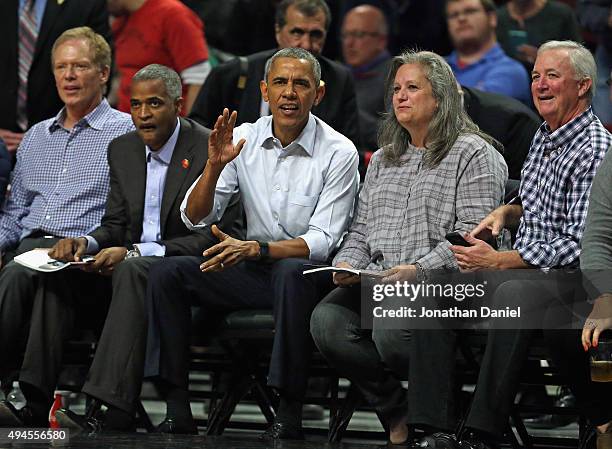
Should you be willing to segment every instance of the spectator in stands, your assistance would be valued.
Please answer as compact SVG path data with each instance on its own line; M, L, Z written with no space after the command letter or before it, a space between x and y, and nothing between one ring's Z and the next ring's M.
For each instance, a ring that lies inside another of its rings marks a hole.
M457 265L445 236L447 232L469 230L502 202L507 170L503 158L492 145L493 139L480 131L464 111L451 68L435 53L409 51L393 59L389 76L388 96L393 105L393 112L387 115L381 129L381 148L372 158L360 196L356 214L339 252L333 260L335 266L380 271L384 277L382 282L421 281L426 270L441 269L457 270ZM405 443L408 438L406 423L407 395L399 381L408 377L407 355L411 331L376 329L369 331L361 328L359 276L336 273L333 281L342 288L336 288L316 307L311 320L311 332L318 348L331 364L358 386L389 430L391 444Z
M417 49L432 51L443 55L449 53L452 49L447 30L444 11L445 0L414 1L410 0L338 0L329 2L333 14L336 10L339 19L338 24L334 24L339 30L345 14L350 10L358 6L366 4L376 7L383 11L388 25L388 48L391 54L396 55L407 49ZM334 42L330 42L334 36L331 30L325 52L328 56L328 51L332 51ZM340 56L339 48L336 53L330 53L328 57Z
M303 264L309 260L324 261L330 256L347 227L358 185L356 149L352 143L310 112L313 106L321 101L326 87L320 83L320 63L306 49L286 48L279 51L266 63L265 80L261 82L262 97L269 103L272 116L261 117L255 124L244 124L234 130L236 111L230 115L227 108L218 119L209 144L209 159L202 175L189 192L181 207L184 222L190 228L206 227L222 216L229 196L239 191L246 212L247 240L239 240L213 226L212 230L221 242L203 253L205 257L173 257L153 265L150 272L147 300L150 316L146 375L158 375L168 391L167 416L179 428L193 429L194 425L189 405L188 384L191 304L203 307L210 312L232 311L238 308L272 308L275 320L275 334L267 384L279 390L280 404L274 424L261 437L265 439L302 439L301 414L311 350L308 326L312 309L331 287L329 276L302 276Z
M0 137L0 211L3 206L5 201L5 197L7 189L9 183L9 179L12 168L11 158L9 153L3 140Z
M321 66L322 78L327 94L311 112L357 144L359 133L358 117L353 80L348 70L337 63L321 56L331 18L329 8L324 0L282 0L276 9L276 38L279 48L297 47L305 49L317 57ZM191 117L205 126L212 128L224 108L234 109L238 111L237 124L256 121L259 117L269 115L270 111L267 104L262 98L259 87L261 81L264 77L264 67L267 60L274 54L276 50L270 50L251 55L245 58L233 60L212 70L192 110Z
M132 123L128 115L112 109L102 95L109 75L111 60L111 50L104 38L86 26L65 31L55 42L52 49L52 67L59 95L65 105L56 117L36 124L25 135L19 147L19 154L12 178L10 197L0 212L0 249L3 254L3 262L8 264L0 273L0 351L3 359L1 369L8 368L13 357L19 357L22 348L13 342L26 337L23 333L29 318L36 288L42 280L41 274L10 261L15 253L19 254L35 248L53 246L61 237L74 237L86 234L98 226L103 214L109 188L107 146L111 140L133 129ZM47 417L48 409L40 417Z
M593 110L610 131L612 128L612 100L608 93L609 89L606 84L606 82L612 69L612 0L579 0L577 6L577 12L579 21L583 28L595 34L597 38L597 47L595 51L595 59L598 71L598 84L595 91L596 93L593 102Z
M376 142L378 125L381 115L385 111L384 98L384 85L391 57L387 49L387 37L388 31L385 17L380 9L369 5L362 5L351 10L345 15L341 33L343 58L353 76L360 122L359 127L361 134L359 149L370 151L375 151L378 147Z
M504 148L503 155L508 167L508 174L510 179L519 180L522 167L528 153L532 140L538 129L541 121L537 114L519 101L507 96L482 91L464 86L460 86L466 111L472 120L480 129L500 142Z
M85 236L63 239L56 243L50 253L53 258L70 262L79 260L86 254L95 255L95 261L80 270L67 270L48 275L35 296L30 332L20 376L32 415L37 420L28 422L27 415L12 409L10 405L0 403L0 416L12 416L15 425L32 424L38 421L37 408L49 408L60 367L62 342L75 326L75 317L84 315L83 308L100 310L99 332L110 301L110 306L92 366L83 389L93 400L84 418L67 410L57 410L56 417L61 426L93 431L100 430L103 424L105 430L127 430L133 428L134 407L140 392L145 353L147 326L144 304L149 266L162 257L199 253L215 241L209 230L190 231L181 223L179 206L187 190L203 169L207 160L206 142L210 132L191 120L178 117L183 104L180 76L168 67L155 64L142 68L133 76L130 100L132 119L137 130L112 140L109 146L110 192L101 225ZM109 408L103 420L99 416L100 400ZM235 215L229 209L224 218L232 220Z
M529 105L529 78L524 66L507 56L497 42L495 34L497 23L497 16L495 10L495 5L492 0L447 0L446 7L448 30L455 49L447 59L452 68L459 83L464 86L476 88L485 91L508 95Z
M582 41L575 14L568 5L554 0L511 0L498 9L497 38L504 51L510 56L523 62L528 70L532 69L537 53L537 48L548 40L570 40L578 42Z
M0 86L0 137L4 140L9 152L14 154L28 128L39 122L53 117L62 106L63 102L57 92L52 72L50 70L52 45L65 30L81 26L88 26L101 35L110 43L110 32L105 0L67 0L62 2L54 0L5 0L0 3L0 27L3 31L3 37L0 42Z
M141 68L149 64L158 63L170 67L179 73L183 82L184 114L188 114L210 70L207 47L204 35L203 24L194 12L178 0L107 0L109 13L117 18L111 26L115 43L115 59L119 77L118 100L118 110L130 112L130 85L132 76Z
M532 76L532 93L536 108L545 121L534 138L531 149L523 169L519 195L516 202L498 208L483 220L466 238L471 247L451 246L460 268L465 271L489 270L483 276L492 290L497 304L511 305L526 299L532 304L544 304L557 298L573 298L576 288L573 278L563 273L551 281L539 275L540 268L560 269L578 267L581 241L592 182L595 172L612 142L612 136L592 112L591 105L596 72L593 56L586 48L572 41L550 41L539 48ZM514 400L523 363L527 356L534 329L522 328L513 330L492 328L489 332L475 392L463 433L459 435L438 434L428 437L428 447L495 448L503 437ZM428 430L441 430L447 432L455 428L453 380L457 334L450 329L432 332L415 330L412 335L409 358L411 364L408 395L411 425L426 425ZM513 251L498 252L482 239L499 234L503 227L519 226ZM511 271L522 268L532 273L533 280L513 280ZM599 398L605 406L609 406L608 398Z

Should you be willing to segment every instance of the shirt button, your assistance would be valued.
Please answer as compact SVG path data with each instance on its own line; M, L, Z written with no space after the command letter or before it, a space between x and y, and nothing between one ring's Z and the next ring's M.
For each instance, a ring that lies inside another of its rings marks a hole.
M280 190L280 185L277 185L273 188L278 191Z
M66 173L67 171L67 170L65 167L62 171L62 173Z
M274 213L273 216L273 217L276 221L278 218L278 214Z
M45 219L49 220L51 218L50 215L46 215Z

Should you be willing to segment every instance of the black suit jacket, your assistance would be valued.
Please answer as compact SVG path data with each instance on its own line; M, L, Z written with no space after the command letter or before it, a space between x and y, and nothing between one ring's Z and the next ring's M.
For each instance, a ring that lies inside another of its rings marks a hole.
M57 37L67 29L82 26L88 26L111 42L106 0L64 0L61 4L56 0L47 0L28 80L28 97L27 112L30 126L38 122L56 115L63 105L57 93L51 66L51 49ZM0 28L2 32L0 43L0 128L19 131L16 121L18 78L18 14L19 0L1 0L0 5Z
M506 96L482 91L462 86L465 108L468 114L481 130L493 137L504 145L504 158L508 166L509 178L519 180L523 164L531 146L531 142L542 121L533 111L516 99Z
M278 49L251 54L248 58L248 69L246 83L241 95L237 95L237 85L240 72L240 62L237 58L214 68L210 73L191 110L190 117L207 127L212 128L217 118L222 112L224 107L238 111L237 124L255 122L260 116L261 95L260 88L260 82L264 77L265 63ZM320 104L312 108L312 113L357 144L359 143L359 130L356 99L353 80L349 71L339 64L324 57L319 57L322 75L321 79L325 82L326 92Z
M145 145L135 131L114 139L109 145L108 158L110 169L110 190L105 213L100 226L90 234L99 244L101 248L116 246L128 246L141 241L146 183L146 160ZM181 128L166 176L160 215L161 239L160 243L166 246L166 256L181 255L201 255L202 249L218 242L212 235L209 228L192 232L187 229L180 216L180 205L188 189L202 172L207 160L207 144L209 131L192 120L181 118ZM239 213L238 201L235 197L223 216L220 228L236 236L236 230L231 227Z

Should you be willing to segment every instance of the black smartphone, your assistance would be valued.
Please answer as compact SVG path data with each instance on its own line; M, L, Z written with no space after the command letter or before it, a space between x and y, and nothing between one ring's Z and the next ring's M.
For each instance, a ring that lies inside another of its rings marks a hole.
M453 232L447 233L445 237L452 245L468 247L473 245L469 243L468 243L460 232L455 231Z

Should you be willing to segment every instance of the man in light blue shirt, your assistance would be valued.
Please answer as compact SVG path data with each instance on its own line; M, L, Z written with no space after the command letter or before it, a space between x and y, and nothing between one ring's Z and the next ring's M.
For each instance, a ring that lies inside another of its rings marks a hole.
M324 86L320 84L320 67L316 59L304 49L289 48L278 51L267 63L265 81L261 82L262 97L269 103L271 115L234 129L237 114L226 109L217 121L209 142L209 160L202 175L189 191L181 207L182 219L189 228L206 228L223 216L229 197L240 191L247 222L246 240L238 240L212 225L212 232L221 242L204 252L205 258L170 258L151 267L147 303L152 318L150 322L146 374L160 376L169 392L167 419L180 429L194 428L187 395L189 352L190 306L194 304L219 311L228 311L240 308L272 308L275 320L275 335L267 384L279 390L281 401L276 421L262 437L267 438L302 438L301 411L311 352L309 321L312 310L321 297L332 287L331 276L303 277L303 263L310 261L326 261L336 247L348 224L358 186L357 151L351 141L310 113L312 106L320 102L324 94Z
M446 7L448 30L455 50L446 58L460 84L481 90L511 96L526 104L531 104L529 75L524 67L518 62L507 56L497 42L495 31L497 24L497 19L495 5L492 0L447 0Z

